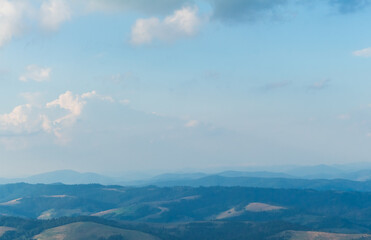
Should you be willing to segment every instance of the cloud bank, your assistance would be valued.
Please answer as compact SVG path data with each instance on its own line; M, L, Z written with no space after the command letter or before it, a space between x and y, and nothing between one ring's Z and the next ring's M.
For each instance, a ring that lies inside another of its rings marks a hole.
M47 31L57 31L63 23L69 21L75 16L82 16L90 13L97 12L119 13L134 12L147 15L147 17L137 19L131 30L131 43L138 45L144 44L148 44L156 40L168 42L171 42L181 38L193 36L198 32L200 24L202 20L198 14L198 3L207 3L210 7L208 14L211 18L210 19L225 23L248 22L252 23L262 20L280 18L289 4L305 3L304 0L225 0L158 0L155 4L147 0L78 0L74 1L62 0L42 0L38 1L34 0L30 1L20 0L0 0L0 47L23 33L23 30L33 28L35 24ZM361 10L370 5L370 0L328 0L324 2L342 14L352 13ZM315 4L323 3L323 1L314 1ZM172 11L174 15L167 15L171 13Z

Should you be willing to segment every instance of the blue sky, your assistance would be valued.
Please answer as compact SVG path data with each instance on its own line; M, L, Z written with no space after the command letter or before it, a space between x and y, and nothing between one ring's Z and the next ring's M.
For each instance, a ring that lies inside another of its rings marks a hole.
M132 171L157 171L200 170L220 168L237 169L241 167L288 164L302 165L306 164L368 162L371 155L371 66L371 0L325 0L321 1L287 0L157 0L105 0L70 1L66 0L0 0L0 153L1 161L0 176L18 176L59 169L113 173Z

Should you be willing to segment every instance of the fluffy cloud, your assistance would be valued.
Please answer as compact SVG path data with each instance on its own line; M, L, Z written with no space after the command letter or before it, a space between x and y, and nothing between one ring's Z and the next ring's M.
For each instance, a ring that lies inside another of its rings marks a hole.
M22 22L22 16L24 9L24 7L20 2L4 0L0 0L0 47L4 45L5 43L9 41L15 36L20 33Z
M61 23L65 22L71 18L71 10L69 6L66 1L62 0L49 0L43 2L40 9L40 20L41 24L45 29L50 30L57 30Z
M25 82L31 80L38 82L46 81L50 79L51 71L52 71L51 68L41 67L40 67L36 65L30 65L26 67L26 73L20 76L19 79L20 81L24 81Z
M64 143L69 140L67 136L63 134L64 129L71 127L75 123L77 119L81 114L86 102L82 100L80 95L74 95L72 92L68 91L65 93L60 95L57 99L46 104L46 108L50 109L51 108L56 108L60 110L65 110L68 112L61 115L63 116L55 115L51 115L55 118L52 119L48 116L43 115L43 119L42 126L43 130L49 133L53 133L57 137L60 142Z
M185 7L181 9L176 11L175 11L173 15L167 17L163 20L156 18L138 19L133 27L132 26L131 41L132 43L137 45L144 44L150 44L153 40L168 41L173 41L183 37L189 37L195 35L198 31L201 20L197 14L199 10L195 7Z
M67 137L62 133L67 129L73 126L73 125L80 116L87 102L84 99L90 98L86 96L99 95L94 91L89 93L85 93L80 95L67 91L54 100L45 104L41 105L26 104L17 106L9 113L0 115L0 133L10 135L15 134L19 135L40 132L52 134L60 140L64 141ZM103 100L105 99L97 98Z
M366 58L371 57L371 47L369 48L367 48L359 50L353 52L353 55L359 57L364 57Z
M11 113L0 115L0 128L2 131L9 132L20 133L24 132L29 133L37 131L40 129L38 125L39 125L40 116L36 113L33 107L29 104L24 104L26 105L21 105L14 108Z
M53 108L55 107L69 111L68 112L68 114L61 117L53 121L53 124L64 124L65 122L69 123L73 123L76 119L81 113L86 102L81 99L81 96L77 95L74 95L72 92L68 91L65 93L60 95L59 98L53 101L46 104L47 109L48 108Z

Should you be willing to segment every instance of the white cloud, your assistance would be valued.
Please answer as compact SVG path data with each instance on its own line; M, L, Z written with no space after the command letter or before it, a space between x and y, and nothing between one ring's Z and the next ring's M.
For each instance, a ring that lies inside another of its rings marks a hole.
M84 93L80 95L76 94L74 95L70 90L59 96L56 100L50 102L45 105L47 109L55 108L69 111L65 114L60 115L62 116L51 118L50 116L42 115L42 127L44 131L54 134L60 141L64 142L68 141L68 137L62 133L64 129L72 126L80 116L82 112L84 107L87 103L84 99L89 99L95 97L102 101L110 101L111 97L106 96L102 97L94 91Z
M22 16L24 9L23 5L20 2L4 0L0 0L0 47L4 45L5 43L9 41L15 36L20 33L21 29L22 20Z
M41 24L45 29L50 30L57 30L60 25L61 24L66 21L70 20L71 16L71 10L69 6L65 0L50 0L43 2L40 9L40 18Z
M15 134L27 134L42 131L47 133L51 133L58 138L62 138L64 129L72 126L81 114L86 103L81 97L80 95L75 95L71 92L67 91L54 100L45 104L39 105L27 104L16 106L10 113L2 114L0 116L0 133Z
M0 117L1 123L4 125L9 125L18 126L28 121L27 111L28 113L31 107L29 104L25 104L27 105L22 105L15 107L11 113L2 115Z
M68 118L74 118L80 115L84 106L87 102L82 101L80 96L78 95L74 95L72 92L68 91L65 93L60 95L59 98L53 101L46 104L47 109L48 108L57 107L67 110L71 113L66 116L60 119L55 120L59 122L62 120Z
M146 44L150 44L153 40L168 41L173 41L183 37L189 37L195 35L198 31L201 21L200 17L197 15L198 11L198 7L185 7L181 9L176 11L175 11L173 15L166 17L162 22L159 18L138 19L132 28L131 37L131 42L136 45Z
M26 104L24 105L20 105L16 107L9 113L0 115L0 129L1 131L17 133L18 134L23 132L30 133L35 132L40 130L40 126L39 124L41 119L35 108L30 104Z
M37 65L30 65L26 67L26 73L25 73L19 77L19 80L25 82L31 80L38 82L46 81L50 79L51 72L52 72L51 68L44 67L40 67Z
M195 127L199 125L199 121L195 120L191 120L189 121L184 125L187 127Z
M103 101L114 102L115 102L113 98L110 96L104 96L99 94L98 95L96 91L90 91L92 92L88 92L81 95L81 98L84 99L93 99L95 98Z
M353 55L359 57L364 57L366 58L371 57L371 47L369 48L367 48L359 50L353 52Z

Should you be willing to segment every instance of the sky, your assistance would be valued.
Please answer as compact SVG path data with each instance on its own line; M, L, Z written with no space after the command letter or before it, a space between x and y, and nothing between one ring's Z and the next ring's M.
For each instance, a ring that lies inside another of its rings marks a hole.
M223 169L236 169L260 166L293 164L299 165L371 162L371 0L170 0L0 0L0 177L27 175L61 169L105 173Z

